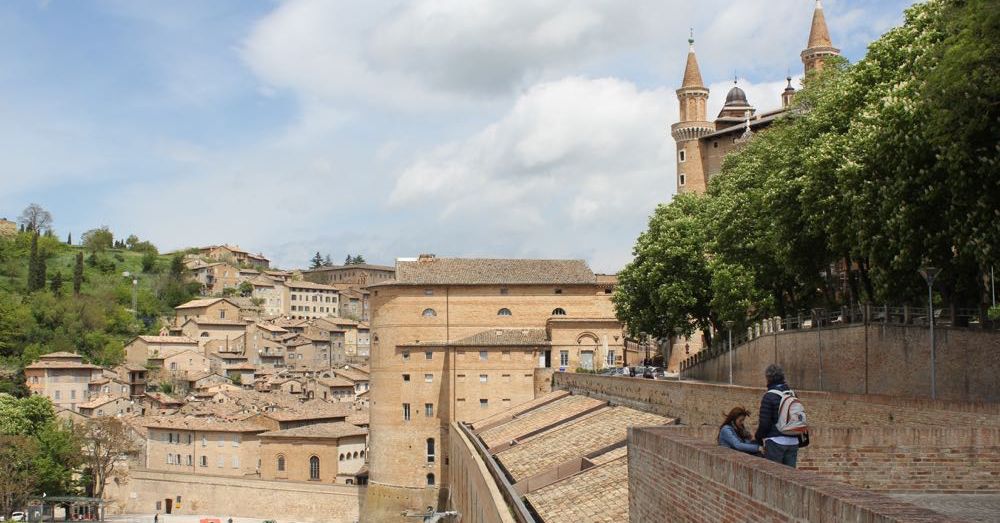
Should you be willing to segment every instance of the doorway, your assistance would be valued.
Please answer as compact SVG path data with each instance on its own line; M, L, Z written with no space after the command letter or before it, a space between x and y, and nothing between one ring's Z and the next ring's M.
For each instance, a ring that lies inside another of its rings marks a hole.
M581 351L580 361L581 367L588 370L592 370L594 367L594 351Z
M165 513L167 514L171 514L172 512L172 508L173 500L170 498L165 498Z

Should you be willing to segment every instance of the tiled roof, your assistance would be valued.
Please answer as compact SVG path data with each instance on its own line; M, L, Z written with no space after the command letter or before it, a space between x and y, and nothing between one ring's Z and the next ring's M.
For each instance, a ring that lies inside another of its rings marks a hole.
M96 408L119 399L124 399L119 396L102 395L97 397L96 397L87 402L78 405L78 408Z
M60 352L55 352L44 354L39 357L42 359L62 359L69 358L78 359L82 359L81 355L69 352L63 351L58 351Z
M507 346L540 345L548 343L547 333L545 329L489 329L459 340L452 343L451 345L462 346Z
M595 276L584 260L494 259L424 258L414 261L398 261L395 281L372 285L463 285L530 284L592 284L596 282Z
M370 411L366 409L361 411L357 411L346 418L346 422L349 423L360 426L365 426L369 425L370 421Z
M670 420L664 417L625 407L612 407L597 411L534 436L514 446L497 453L496 456L515 479L519 481L554 467L575 457L583 456L600 449L625 440L628 427L634 425L645 426L667 424Z
M516 405L501 412L485 418L479 419L472 423L474 428L478 433L482 427L490 427L500 422L505 422L509 421L541 406L566 396L570 393L564 390L557 390L545 394L527 402Z
M489 447L493 447L521 437L527 434L594 409L607 403L587 396L577 395L565 397L525 413L506 423L486 430L479 434L484 443Z
M161 392L146 392L145 395L156 401L160 403L169 404L182 404L185 403L181 400L170 396Z
M337 289L331 286L302 280L297 281L286 281L284 285L292 289L297 288L316 290L325 290L336 291Z
M197 344L197 341L187 336L139 336L136 338L148 343L165 344Z
M196 299L182 304L175 307L175 309L200 308L209 306L221 301L226 301L232 303L232 302L224 298L208 298L204 299Z
M328 387L354 387L354 383L345 379L338 377L332 378L320 378L316 380L318 384Z
M257 327L264 330L271 332L280 332L282 333L287 332L285 329L279 326L266 323L256 323Z
M306 438L329 439L340 438L352 436L362 436L367 434L368 430L346 422L333 422L331 423L321 423L308 425L289 429L266 432L259 435L263 438Z
M45 368L58 369L87 369L92 370L97 369L101 369L101 367L94 365L82 363L78 361L67 361L66 359L58 358L47 360L43 358L36 362L26 366L25 369L41 369Z
M615 523L629 520L628 465L626 456L622 456L603 464L589 468L565 479L539 489L526 495L527 500L545 523Z
M137 424L144 427L183 430L195 430L219 432L265 432L267 428L249 421L225 419L176 416L155 416L139 420Z
M353 382L362 381L368 381L370 378L368 374L358 370L351 368L347 368L343 369L334 369L334 373L339 377L344 378Z
M305 273L318 273L336 271L355 269L382 270L385 271L393 271L396 269L391 266L378 265L372 264L350 264L348 265L339 265L329 266L303 271Z
M231 326L241 326L246 327L247 323L246 321L238 320L219 319L209 318L191 318L185 324L191 322L197 325Z

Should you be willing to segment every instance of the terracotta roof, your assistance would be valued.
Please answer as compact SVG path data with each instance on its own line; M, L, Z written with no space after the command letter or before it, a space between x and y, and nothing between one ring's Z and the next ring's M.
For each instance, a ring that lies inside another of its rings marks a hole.
M128 371L138 372L147 370L146 368L140 365L135 364L126 362L119 366L123 368Z
M299 288L317 290L327 290L336 291L337 289L331 286L302 280L297 281L286 281L284 285L290 288L290 289Z
M349 423L360 426L365 426L369 425L370 421L370 411L366 409L365 410L357 411L347 417L346 422Z
M320 378L315 381L319 384L328 387L351 387L353 390L354 383L345 379L338 377L331 378Z
M63 351L59 351L41 355L39 359L65 359L69 358L76 359L82 359L82 355L74 353Z
M60 369L91 369L89 370L101 369L101 367L95 365L82 363L78 361L67 361L64 359L58 358L56 359L48 360L42 359L25 367L25 369L41 369L45 368Z
M357 269L377 270L388 271L393 271L396 269L391 266L378 265L374 264L351 264L347 265L339 265L329 266L303 271L305 273L316 273Z
M352 368L346 368L344 369L334 369L334 373L339 377L344 378L353 382L364 381L368 381L370 378L368 374Z
M200 308L209 306L221 301L226 301L236 306L236 304L225 298L207 298L205 299L195 299L177 306L173 308L175 309Z
M266 323L256 323L257 327L264 330L271 332L281 332L283 333L288 331L279 326Z
M525 413L506 423L485 430L478 435L489 448L500 445L522 437L533 432L583 414L605 405L605 402L586 396L573 395L562 398Z
M187 336L147 336L143 335L136 338L148 343L167 344L198 344L197 340L194 339Z
M194 430L220 432L265 432L267 428L249 421L239 420L196 417L170 416L156 416L138 420L137 424L143 427L182 430Z
M460 346L508 346L539 345L546 344L549 342L545 329L490 329L459 340L450 344Z
M472 425L477 432L482 432L482 427L490 427L502 422L507 422L549 403L561 398L569 395L569 392L564 390L557 390L545 394L527 402L519 404L491 416L474 421Z
M167 404L177 404L179 405L185 403L181 400L173 397L161 392L146 392L145 395L150 398L160 403Z
M235 326L246 326L248 322L240 320L217 319L211 318L207 319L203 318L190 318L185 324L192 322L196 325L212 325Z
M671 421L664 417L625 407L609 407L557 426L525 440L514 446L498 452L496 456L515 479L519 481L554 467L576 457L582 456L625 440L629 426L663 425Z
M314 424L282 430L266 432L259 435L263 438L290 438L333 439L354 436L362 436L367 434L368 430L346 422L334 422L330 423L322 423Z
M622 456L603 464L589 468L567 478L529 493L525 497L544 523L615 523L629 520L628 466L627 457Z
M231 365L226 368L226 370L249 370L254 371L256 370L256 366L252 364L248 363L243 363L235 365Z
M106 404L120 399L125 399L120 396L101 395L86 402L78 405L78 408L85 408L83 409L96 408L102 406Z
M595 276L584 260L499 259L424 258L415 261L401 260L397 262L396 280L390 282L378 283L371 286L390 285L486 285L509 284L592 284L596 282Z

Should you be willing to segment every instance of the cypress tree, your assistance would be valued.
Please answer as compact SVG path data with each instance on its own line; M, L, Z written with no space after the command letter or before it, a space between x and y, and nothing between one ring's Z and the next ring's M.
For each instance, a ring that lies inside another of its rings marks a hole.
M72 233L70 232L67 237L67 245L72 245Z
M47 263L43 253L39 252L38 257L36 273L36 280L34 286L35 290L42 290L46 287Z
M63 281L62 276L60 271L56 271L52 278L50 282L50 288L51 292L57 296L61 295L61 289Z
M73 290L74 294L79 295L82 286L84 266L83 261L83 252L81 251L77 253L76 258L73 276Z
M38 279L39 258L38 247L38 234L36 233L32 235L28 265L27 286L28 291L31 292L37 290L36 283Z

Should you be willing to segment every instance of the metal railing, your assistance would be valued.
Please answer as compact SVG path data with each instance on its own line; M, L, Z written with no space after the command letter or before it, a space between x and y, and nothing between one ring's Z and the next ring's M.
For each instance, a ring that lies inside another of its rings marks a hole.
M744 344L762 337L802 329L822 329L861 324L873 324L911 326L929 326L927 307L914 306L864 305L857 304L834 309L818 308L798 313L793 316L767 318L753 323L744 330L732 331L732 350L737 350ZM934 327L996 329L998 325L988 319L986 311L977 308L950 306L934 308ZM706 361L725 354L730 350L727 330L717 331L710 347L681 361L680 369L685 370Z

